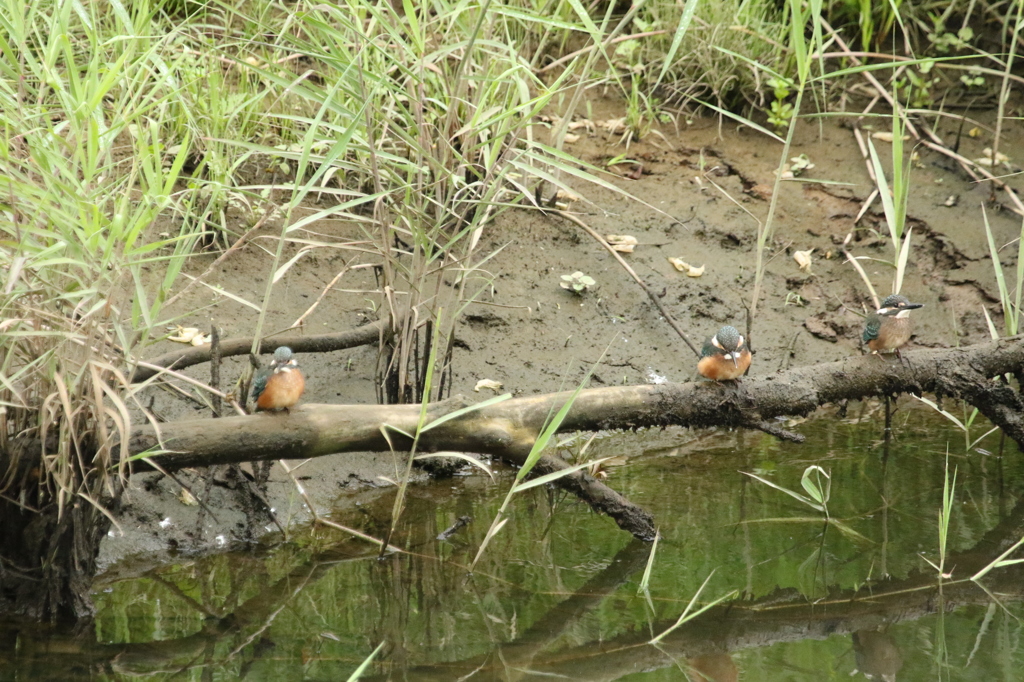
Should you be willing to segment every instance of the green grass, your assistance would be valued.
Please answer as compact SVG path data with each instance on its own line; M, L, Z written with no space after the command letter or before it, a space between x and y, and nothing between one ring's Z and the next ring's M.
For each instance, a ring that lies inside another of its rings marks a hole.
M849 2L740 0L637 3L621 11L613 2L594 8L577 0L307 4L286 6L266 0L238 4L180 2L87 3L11 0L0 7L0 163L0 282L0 406L6 408L7 433L29 438L55 437L55 451L46 455L39 505L54 503L60 510L79 497L98 503L115 488L104 475L134 418L146 413L126 378L169 320L164 304L181 289L178 275L198 248L222 248L271 213L280 218L272 260L252 336L261 337L279 280L311 253L339 246L307 239L306 228L327 217L360 228L380 275L376 309L389 309L403 325L377 362L381 401L427 403L443 396L449 381L457 320L494 278L486 267L494 254L481 250L496 215L582 181L611 190L614 185L561 149L562 134L590 88L608 83L622 91L633 139L642 138L668 117L702 102L759 130L771 107L791 106L780 168L811 98L825 110L838 77L817 56L836 40L826 21L850 21L857 10L862 44L873 45L896 31L906 7L897 2ZM892 241L897 291L910 249L910 232L903 229L909 175L897 141L888 182L877 150L871 153ZM758 236L752 315L757 308L776 207L777 190ZM1011 289L998 274L1007 333L1018 328L1022 274ZM909 33L940 32L918 7L906 23ZM541 112L561 115L562 129L540 129ZM944 32L957 19L947 7L936 9ZM843 79L859 76L878 64L839 70ZM771 79L794 84L781 99ZM894 127L902 128L905 114L896 107ZM303 251L287 259L288 248L301 242ZM1002 72L1006 90L1013 54Z
M172 98L163 48L176 37L172 31L163 40L152 38L144 13L129 14L121 5L102 17L70 4L11 3L1 16L7 38L0 45L0 66L10 87L0 89L4 137L0 191L2 202L0 263L7 274L0 305L5 323L0 331L2 398L12 433L43 438L57 433L57 453L44 459L47 487L37 504L56 503L61 510L80 494L92 500L100 491L85 484L93 465L102 473L113 460L110 448L130 427L125 359L147 343L161 324L162 293L172 286L199 233L185 226L160 237L151 230L158 217L166 220L188 202L175 188L190 148L187 133L175 151L166 145L162 115ZM163 288L155 292L146 270L160 269Z

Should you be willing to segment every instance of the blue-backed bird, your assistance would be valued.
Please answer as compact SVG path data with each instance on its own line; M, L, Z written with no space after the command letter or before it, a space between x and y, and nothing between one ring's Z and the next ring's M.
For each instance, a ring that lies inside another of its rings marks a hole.
M713 336L705 341L698 364L698 372L703 376L714 381L733 380L738 378L746 372L750 365L752 357L743 337L733 326L724 326Z
M271 363L257 372L253 379L252 396L256 403L256 410L272 410L289 409L297 403L305 388L304 377L290 348L283 346L276 349Z
M863 341L873 353L890 353L895 352L901 358L899 349L909 341L911 334L911 323L909 316L911 310L923 307L923 304L911 303L905 296L894 294L885 298L878 310L867 317L863 334Z

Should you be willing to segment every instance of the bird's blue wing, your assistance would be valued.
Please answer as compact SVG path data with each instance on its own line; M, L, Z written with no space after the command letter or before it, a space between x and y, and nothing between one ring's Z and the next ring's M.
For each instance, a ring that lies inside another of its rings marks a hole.
M269 368L261 368L254 376L252 386L252 399L257 400L266 388L267 382L272 372Z
M867 318L862 338L864 343L866 343L878 338L882 320L877 314L872 314Z

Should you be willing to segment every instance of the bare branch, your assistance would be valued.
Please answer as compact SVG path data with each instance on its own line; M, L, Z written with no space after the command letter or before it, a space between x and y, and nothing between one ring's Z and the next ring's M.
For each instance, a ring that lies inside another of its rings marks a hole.
M287 346L297 353L310 352L328 352L372 344L391 334L393 329L392 318L389 316L358 328L341 332L316 335L282 335L264 339L260 348L260 353L271 353L278 347ZM211 357L211 346L205 345L170 352L147 361L148 364L159 368L171 368L178 369L210 361ZM252 346L252 337L237 337L220 341L220 357L226 357L247 354ZM139 383L155 375L159 370L152 367L139 366L132 375L131 383Z

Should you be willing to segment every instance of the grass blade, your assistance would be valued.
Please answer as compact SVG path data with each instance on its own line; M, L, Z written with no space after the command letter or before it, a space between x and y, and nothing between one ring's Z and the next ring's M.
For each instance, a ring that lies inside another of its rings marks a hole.
M515 492L521 492L531 488L546 484L571 474L579 470L600 464L613 458L608 457L592 461L583 462L558 471L552 472L525 482L516 484L515 488Z
M757 475L746 472L740 472L761 482L770 487L785 493L818 511L826 511L823 507L807 497L796 492L776 484Z
M460 409L442 416L419 429L423 433L453 419L458 418L475 411L480 410L509 399L513 396L509 392L489 399Z
M386 642L382 641L357 668L348 678L348 682L357 682L366 671L377 654L380 652Z
M656 528L655 538L652 544L647 562L638 589L638 594L649 592L650 579L660 539L660 533Z

